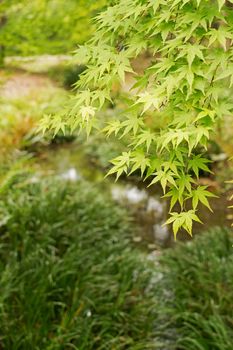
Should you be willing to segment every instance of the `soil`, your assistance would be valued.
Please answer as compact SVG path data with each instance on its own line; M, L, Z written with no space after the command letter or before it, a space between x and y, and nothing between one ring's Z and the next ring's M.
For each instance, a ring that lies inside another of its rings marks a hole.
M48 87L53 86L53 82L48 78L42 75L36 74L20 73L18 72L13 75L9 77L0 89L0 96L4 98L11 99L19 99L23 97L27 97L34 90L43 89ZM0 78L1 80L1 76L0 74ZM3 78L6 79L6 77Z

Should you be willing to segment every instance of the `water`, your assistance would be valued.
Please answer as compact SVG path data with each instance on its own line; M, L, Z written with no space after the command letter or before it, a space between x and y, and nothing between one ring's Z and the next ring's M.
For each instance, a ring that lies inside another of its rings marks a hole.
M115 201L127 208L133 215L134 220L139 228L139 232L133 238L134 242L142 247L151 251L155 250L159 247L167 247L174 244L173 236L170 226L164 225L168 215L168 204L166 200L161 199L162 193L158 186L154 186L147 188L145 184L138 179L132 178L121 180L115 183L113 178L105 178L104 172L92 164L86 155L85 155L81 146L74 144L64 144L66 145L52 147L41 153L37 159L37 171L45 175L57 175L66 181L70 181L74 182L83 179L95 183L102 188L102 190L109 193ZM213 213L203 206L200 209L199 216L205 225L195 224L194 229L195 234L213 226L230 226L231 220L231 213L227 207L229 205L226 194L222 194L220 198L211 200L211 205L213 209ZM178 236L178 240L185 240L192 239L184 232L180 232Z

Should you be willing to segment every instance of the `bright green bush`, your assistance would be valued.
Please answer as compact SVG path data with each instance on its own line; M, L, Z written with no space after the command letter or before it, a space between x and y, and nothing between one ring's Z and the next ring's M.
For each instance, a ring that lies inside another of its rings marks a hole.
M130 236L133 228L129 221L128 214L87 184L69 185L53 180L12 189L0 202L1 221L0 256L0 345L2 349L11 350L54 349L67 350L71 348L81 350L96 349L130 349L135 350L156 349L156 342L153 338L156 313L154 292L148 288L153 274L153 270L142 254L130 245Z
M83 43L90 35L93 29L91 21L91 17L98 12L98 10L104 6L106 2L105 0L92 1L86 0L27 0L7 0L0 4L0 28L1 26L1 17L5 19L1 29L0 40L0 44L4 47L5 55L17 55L52 54L66 53L75 49L78 43Z
M69 110L60 115L45 118L42 123L42 129L51 128L57 130L84 128L89 133L93 127L101 128L107 135L114 134L119 138L127 136L128 144L124 152L112 161L113 167L108 174L116 173L117 178L123 173L129 174L140 169L143 178L151 177L151 185L159 182L162 186L165 196L170 199L170 217L166 222L172 225L175 236L180 228L185 229L191 236L193 221L200 221L196 212L200 202L210 209L208 198L213 196L206 187L198 185L199 171L210 172L209 161L205 155L210 137L226 115L232 115L233 104L231 87L233 81L232 56L233 28L232 1L216 0L121 0L116 1L96 18L97 30L89 43L78 48L76 55L88 68L77 83L78 93ZM126 74L135 75L135 83L131 92L121 103L121 111L110 119L105 128L100 127L99 122L102 118L99 112L106 102L111 101L113 97L111 93L116 84L124 84ZM138 73L134 68L133 59L146 54L150 59L148 65L144 70Z

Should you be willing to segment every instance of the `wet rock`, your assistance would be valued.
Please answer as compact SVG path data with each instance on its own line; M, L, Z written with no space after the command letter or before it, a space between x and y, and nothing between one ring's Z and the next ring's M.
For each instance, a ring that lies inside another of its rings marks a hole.
M61 178L65 180L73 181L74 182L80 180L81 178L80 174L78 174L77 170L75 168L71 168L69 169L61 175Z
M129 203L134 204L138 204L146 201L146 200L148 196L147 192L138 188L135 186L120 186L114 185L116 186L113 186L111 191L113 199L117 200L118 201L123 202L127 201Z
M163 209L163 204L157 199L153 197L149 197L147 205L147 210L148 212L152 212L156 213L156 216L160 216L162 215L164 210Z
M160 224L155 224L153 227L153 233L155 241L157 241L161 243L165 243L169 238L170 234L168 228L168 226L164 226Z

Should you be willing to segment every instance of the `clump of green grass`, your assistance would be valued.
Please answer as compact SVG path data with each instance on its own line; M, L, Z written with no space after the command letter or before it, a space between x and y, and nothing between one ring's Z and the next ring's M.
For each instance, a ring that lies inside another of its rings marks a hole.
M3 198L0 203L1 222L0 255L0 348L10 350L30 350L35 349L57 350L76 349L80 350L123 349L141 350L157 348L154 332L156 313L154 292L148 286L154 273L151 265L139 251L131 247L130 238L132 226L125 211L87 184L65 184L54 180L45 181L20 188L16 187Z
M162 264L165 268L164 289L170 290L171 294L164 303L164 309L170 322L168 328L175 329L175 336L174 333L171 349L196 350L231 350L233 347L233 232L222 229L216 229L210 232L205 233L195 238L192 243L178 245L174 250L169 250L162 258Z
M189 244L177 244L175 248L169 249L161 256L160 263L155 264L153 259L146 259L145 254L131 245L131 237L134 227L126 211L115 204L108 198L85 182L77 184L64 183L54 179L35 183L16 184L1 196L0 208L0 348L6 350L29 350L33 349L60 350L76 349L81 350L165 350L231 350L233 335L233 311L232 307L233 293L233 233L220 228L198 236Z

